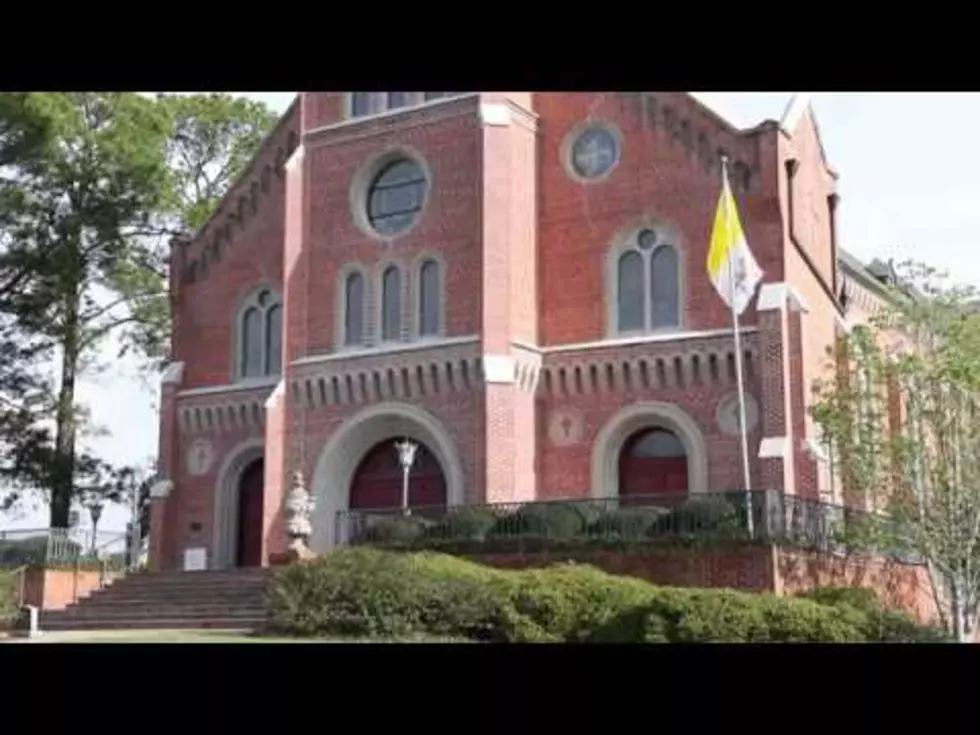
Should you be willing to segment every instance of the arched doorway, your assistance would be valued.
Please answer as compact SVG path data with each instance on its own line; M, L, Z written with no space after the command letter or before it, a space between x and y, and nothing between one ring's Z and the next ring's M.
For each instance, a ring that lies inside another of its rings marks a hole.
M241 567L262 566L264 471L264 460L259 458L247 465L240 475L238 486L238 505L235 553L235 565Z
M403 473L396 448L397 438L376 443L363 457L357 467L351 480L349 505L350 509L377 509L402 507ZM409 477L409 507L445 506L447 500L446 481L438 459L423 443L416 442L418 448L416 452Z
M619 495L639 499L643 496L687 494L689 490L688 459L684 444L675 432L659 427L643 428L630 435L623 445L619 457Z

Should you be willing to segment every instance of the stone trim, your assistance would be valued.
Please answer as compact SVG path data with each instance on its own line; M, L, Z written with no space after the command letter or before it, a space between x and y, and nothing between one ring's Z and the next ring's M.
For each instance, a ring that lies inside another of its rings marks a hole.
M447 310L446 306L447 296L446 283L447 265L442 255L433 251L426 250L417 254L412 260L408 268L409 276L409 310L411 324L408 331L411 341L434 343L445 338ZM421 335L420 330L422 314L421 291L421 271L424 264L430 260L436 264L438 272L438 309L439 329L435 335Z
M264 438L250 438L240 443L227 453L218 472L214 495L212 546L210 557L210 568L222 569L234 566L237 539L239 504L239 482L243 471L254 461L264 457Z
M777 458L784 459L790 454L789 439L786 435L778 437L766 437L761 440L758 453L759 459L773 459Z
M348 262L343 265L338 273L335 292L335 323L334 327L335 343L335 349L339 351L347 351L360 349L373 344L373 327L374 321L371 317L373 310L373 281L368 267L359 262ZM361 343L346 344L347 282L350 276L355 274L360 275L363 281L364 289L362 308Z
M647 343L612 348L607 354L595 354L595 350L582 350L584 354L546 353L541 371L541 394L569 396L613 391L642 392L663 387L697 385L736 386L735 357L733 339L704 340L700 343L666 344L657 351L652 351ZM752 386L760 372L757 341L743 335L742 348L747 385Z
M687 298L686 277L687 269L686 256L687 248L679 228L651 214L644 214L616 232L608 247L605 265L606 339L624 339L637 338L649 335L661 335L668 339L684 332L686 321L686 302ZM667 246L672 247L677 258L678 325L654 329L650 324L652 300L652 285L650 262L653 256L660 248ZM619 296L619 260L626 252L638 252L643 262L644 294L643 316L644 326L640 329L623 332L618 328ZM659 243L648 252L638 248L637 237L645 229L668 233L665 242Z
M249 386L250 390L243 390L241 386L233 386L225 392L216 392L205 395L182 396L177 409L178 427L181 434L218 434L245 429L251 432L265 426L265 406L273 390L282 380L277 377L275 383L269 383L261 387Z
M659 402L639 402L625 407L614 414L603 426L594 440L591 458L591 483L590 496L596 498L617 498L619 494L619 456L625 442L635 432L645 428L663 427L675 432L687 451L689 494L708 492L708 458L706 442L696 422L677 405Z
M257 308L262 316L262 362L263 367L268 357L266 350L265 314L276 305L280 310L280 337L282 345L285 345L286 328L285 309L281 289L270 281L263 280L246 288L237 298L233 312L231 370L230 374L235 382L249 382L261 379L256 377L246 378L242 373L243 364L241 350L244 340L244 314L251 307ZM272 302L264 307L258 306L257 297L261 291L268 291L272 296ZM283 370L280 363L280 373L275 375L266 375L261 377L274 381Z
M161 385L178 385L182 383L185 366L185 362L175 361L168 364L161 376Z
M421 151L403 144L395 144L373 154L359 166L351 180L349 191L349 206L353 220L358 229L369 239L387 245L415 230L425 217L433 195L435 183L431 169ZM383 234L376 231L370 223L367 214L367 203L370 187L375 179L386 166L402 158L410 160L420 166L425 179L425 193L421 209L412 222L406 229L390 234Z
M310 547L313 552L322 553L343 542L337 535L337 514L349 508L350 484L357 466L367 451L380 442L405 437L423 443L435 456L441 466L446 483L448 505L461 505L464 501L464 474L456 445L447 429L435 416L416 406L399 402L385 402L366 409L346 420L336 429L321 451L316 461L310 487L315 500L315 507Z
M803 297L791 284L784 282L764 283L759 290L757 302L757 311L761 312L771 310L784 310L788 307L793 311L809 312L809 308Z

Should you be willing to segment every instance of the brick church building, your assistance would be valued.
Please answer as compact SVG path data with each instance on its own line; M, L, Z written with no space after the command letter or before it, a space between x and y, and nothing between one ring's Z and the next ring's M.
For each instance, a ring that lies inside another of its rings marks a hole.
M721 186L721 155L728 155L730 180L750 248L764 273L763 284L742 319L752 488L838 500L827 459L807 412L813 379L823 370L835 334L872 307L882 287L878 276L839 249L835 231L837 174L827 160L813 113L804 96L794 97L782 119L740 131L685 93L300 93L212 217L193 237L172 245L173 355L162 382L159 470L151 514L151 565L179 569L192 557L209 568L263 564L286 547L283 503L292 472L301 470L316 501L312 547L319 552L334 546L338 511L401 505L401 476L394 444L405 436L420 444L409 487L412 506L617 496L632 493L704 493L742 489L731 312L710 284L704 263Z

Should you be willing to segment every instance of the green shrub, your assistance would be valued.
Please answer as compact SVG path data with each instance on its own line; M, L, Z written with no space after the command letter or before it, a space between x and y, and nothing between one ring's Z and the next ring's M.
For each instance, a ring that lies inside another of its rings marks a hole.
M0 571L0 628L4 627L12 622L18 613L18 592L17 587L18 581L16 575L9 572Z
M0 540L0 565L9 566L16 566L34 564L43 564L46 558L48 546L48 540L46 536L37 536L29 538L14 540Z
M423 538L430 527L434 525L433 522L420 516L411 515L405 516L398 515L374 520L357 538L357 542L387 546L409 546Z
M502 639L515 642L554 641L589 641L596 630L627 609L648 602L655 588L643 580L612 575L592 566L568 563L541 569L524 570L511 576L505 585L497 584L507 599L502 606Z
M477 506L464 506L454 510L444 519L426 530L425 538L437 541L483 541L498 521L498 516L490 509Z
M620 617L611 620L595 633L595 640L605 642L663 643L746 642L840 642L864 640L860 627L846 615L811 602L725 590L704 590L660 588L648 605L625 611Z
M485 640L491 638L499 626L499 612L495 597L494 576L507 575L451 556L428 553L400 554L364 547L339 550L311 563L282 567L274 572L266 589L267 622L270 630L294 635L315 636L329 635L362 637L395 638L424 634Z
M727 590L656 587L640 579L609 574L593 566L567 563L540 569L509 571L490 568L455 557L431 552L400 553L364 547L341 549L311 563L278 568L266 588L268 627L275 632L308 636L322 635L398 639L420 636L506 642L609 642L632 643L692 642L796 642L921 641L945 640L937 630L918 625L900 613L872 609L868 595L859 592L813 593L814 599L780 597Z
M638 507L621 509L608 512L589 525L587 532L590 537L598 539L638 541L645 538L651 528L660 518L669 513L667 509L655 507Z
M939 627L920 624L910 615L902 611L888 609L872 589L853 587L826 587L811 590L798 594L798 598L812 601L825 606L849 610L859 616L859 625L866 639L881 642L939 642L951 640L949 634Z
M715 535L736 536L742 527L741 517L734 505L722 498L697 498L688 501L656 520L649 529L647 535L653 537L671 535L683 536L710 533Z
M562 540L570 540L579 535L585 530L586 518L580 506L564 503L540 503L525 506L515 513L499 519L488 534L489 538L531 537L537 539Z

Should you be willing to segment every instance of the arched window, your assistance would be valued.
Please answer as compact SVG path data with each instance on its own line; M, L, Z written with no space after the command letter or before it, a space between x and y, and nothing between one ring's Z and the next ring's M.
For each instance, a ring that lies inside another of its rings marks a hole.
M371 113L371 107L372 93L368 92L353 92L351 95L351 117L363 116Z
M655 249L650 259L651 309L651 328L655 329L674 326L678 325L678 285L679 276L676 250L672 246L663 245Z
M418 332L420 336L430 336L438 334L441 326L441 296L440 271L439 264L434 260L429 259L423 262L419 272Z
M625 251L618 251L613 287L615 295L615 332L636 332L662 330L680 326L680 271L677 251L668 235L649 229L643 229L635 236Z
M266 316L266 369L268 374L280 374L281 370L282 348L282 308L278 304L268 309Z
M384 270L382 281L382 319L381 332L383 341L394 341L400 339L401 335L401 283L399 269L393 265Z
M277 375L281 374L282 326L282 311L280 298L269 289L263 288L251 296L246 302L241 313L239 331L238 377L246 379Z
M629 331L642 329L644 325L644 303L645 297L643 259L639 252L633 251L627 251L620 256L618 264L618 325L620 331Z
M344 288L344 344L350 346L364 344L364 327L365 297L364 279L361 273L350 273L346 278Z

